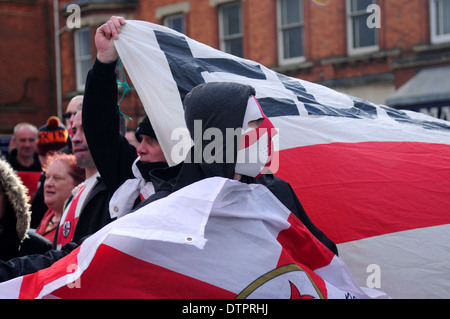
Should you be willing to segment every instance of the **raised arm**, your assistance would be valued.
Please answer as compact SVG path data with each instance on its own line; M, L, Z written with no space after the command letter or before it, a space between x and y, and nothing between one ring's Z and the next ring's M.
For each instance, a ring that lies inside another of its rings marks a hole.
M120 132L120 115L117 105L118 95L115 68L118 57L113 41L117 38L120 31L120 26L125 25L125 19L118 17L112 17L109 21L98 28L95 37L95 42L97 49L97 58L87 77L83 104L82 123L88 145L93 158L99 172L110 192L114 192L126 179L133 178L131 167L137 156L136 150Z

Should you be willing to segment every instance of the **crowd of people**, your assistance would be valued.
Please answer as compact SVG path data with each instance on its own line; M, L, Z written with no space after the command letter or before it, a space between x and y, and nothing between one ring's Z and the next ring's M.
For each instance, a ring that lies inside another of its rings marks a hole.
M214 176L236 179L242 182L263 184L326 246L337 254L336 245L311 222L289 184L270 174L260 174L264 168L258 162L252 167L235 165L238 154L237 145L223 145L224 152L214 154L215 158L200 162L188 160L174 166L169 167L149 118L145 116L134 133L125 132L122 117L117 108L116 63L118 56L113 44L125 22L122 18L113 17L96 31L95 41L97 52L96 59L87 77L84 95L74 97L67 106L63 125L58 118L53 116L39 129L27 122L16 125L11 142L11 149L6 159L0 162L0 282L46 268L78 247L88 237L110 222L199 180ZM255 130L264 123L266 128L270 122L255 102L255 90L251 86L234 83L208 83L197 86L186 97L184 102L186 124L192 136L194 121L199 120L222 130L247 126ZM36 190L31 194L23 185L35 182ZM24 172L36 172L33 179L26 180ZM234 159L231 163L223 159L231 153ZM270 138L260 143L271 143ZM187 156L194 157L193 150Z

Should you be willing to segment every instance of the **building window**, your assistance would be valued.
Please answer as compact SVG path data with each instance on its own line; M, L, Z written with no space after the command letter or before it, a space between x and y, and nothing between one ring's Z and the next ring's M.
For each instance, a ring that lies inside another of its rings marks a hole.
M431 43L437 43L450 42L450 0L430 0L430 17Z
M242 27L241 2L233 2L231 3L222 5L218 7L219 15L219 25L220 49L225 52L232 54L236 56L243 57L243 42Z
M370 28L367 21L372 12L367 12L367 8L372 4L376 4L377 0L347 0L347 32L348 50L349 54L357 54L370 52L378 50L378 28Z
M277 0L277 13L278 35L278 42L279 64L286 64L300 62L304 61L304 21L303 0Z
M83 91L84 89L86 78L91 65L91 59L90 36L90 32L89 28L82 28L84 29L75 30L74 34L75 44L75 55L76 71L77 91Z
M163 25L181 33L185 34L185 21L183 12L178 14L176 14L165 16L163 19Z

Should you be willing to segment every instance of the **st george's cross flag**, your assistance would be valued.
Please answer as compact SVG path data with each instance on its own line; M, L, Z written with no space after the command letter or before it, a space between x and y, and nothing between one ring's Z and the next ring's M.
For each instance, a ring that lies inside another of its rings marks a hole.
M378 290L359 287L342 261L311 234L301 222L264 186L244 183L220 177L214 177L197 182L148 205L109 224L88 238L77 249L48 268L26 276L16 278L0 284L0 298L113 298L234 299L256 299L369 298L386 298L386 294Z
M159 141L171 165L183 160L174 150L180 145L179 129L185 127L182 103L184 96L199 83L218 81L231 81L252 85L263 110L278 130L279 150L273 171L276 175L290 183L312 221L331 239L338 244L339 253L361 286L380 288L394 298L450 298L450 290L450 188L450 123L419 113L394 109L340 93L326 87L278 73L258 63L221 52L165 27L142 21L128 21L115 44L120 56L155 130Z
M384 291L391 297L440 298L448 297L450 284L449 271L448 193L449 173L449 123L416 113L395 110L345 95L318 85L279 74L257 63L220 52L164 27L140 21L128 21L115 45L150 118L167 157L175 164L179 158L171 157L172 148L180 143L175 131L184 126L182 100L190 89L200 83L214 81L234 81L253 85L265 114L269 116L279 131L278 165L273 171L292 185L306 211L316 225L338 244L340 256L335 256L312 236L264 187L216 178L199 182L111 223L88 239L76 250L47 269L0 284L0 298L96 298L351 298L385 297Z

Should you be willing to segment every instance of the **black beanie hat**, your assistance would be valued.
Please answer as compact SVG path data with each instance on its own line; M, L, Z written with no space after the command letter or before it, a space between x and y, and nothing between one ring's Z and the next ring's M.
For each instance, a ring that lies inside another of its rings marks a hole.
M144 135L149 136L152 138L157 140L156 135L151 124L149 119L148 116L145 116L145 117L139 124L136 130L135 135L136 139L140 142L142 140L140 136L141 134Z

